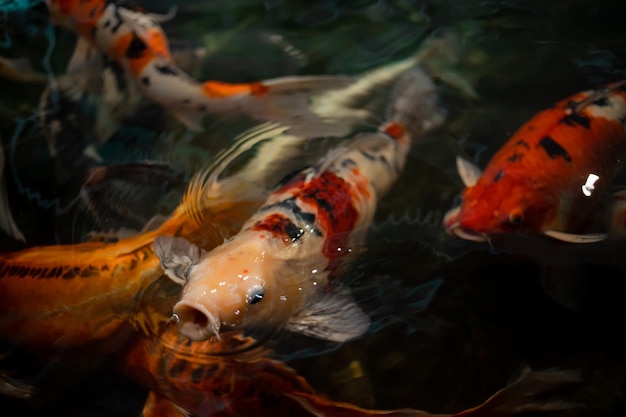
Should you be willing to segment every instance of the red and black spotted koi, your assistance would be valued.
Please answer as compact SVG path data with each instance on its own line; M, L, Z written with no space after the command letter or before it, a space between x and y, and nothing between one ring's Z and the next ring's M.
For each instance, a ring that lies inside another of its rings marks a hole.
M600 88L575 94L536 115L520 128L493 157L483 173L465 161L458 160L459 171L467 187L463 192L462 205L448 212L444 221L447 231L465 239L483 241L492 236L505 233L543 234L569 242L591 242L605 238L605 233L588 233L589 224L610 183L621 167L626 151L626 80Z
M342 341L359 336L368 329L369 319L347 296L328 290L329 275L361 243L376 209L377 202L389 189L403 169L412 140L417 139L441 122L443 116L437 106L437 92L432 82L424 73L413 69L400 82L390 106L390 119L375 132L357 135L341 147L332 150L313 167L306 170L272 193L258 212L249 219L237 235L201 258L197 263L181 265L173 259L191 259L198 249L183 240L164 236L155 241L156 250L168 275L177 282L185 285L181 299L174 307L174 315L183 334L194 340L202 340L219 334L221 328L284 328L326 340Z
M94 49L107 55L122 66L144 94L152 100L166 108L182 123L195 130L202 130L201 119L208 113L222 113L239 112L247 114L256 119L277 121L293 128L292 133L305 134L313 132L319 134L321 128L327 128L326 134L344 131L320 118L311 107L311 98L322 91L347 85L353 80L349 77L335 76L297 76L277 78L258 82L233 84L215 81L198 82L178 68L172 58L166 35L158 23L171 17L148 14L141 10L128 8L118 2L103 0L47 0L53 19L56 23L76 32L79 36L79 42L70 66L74 68L81 68L96 56Z

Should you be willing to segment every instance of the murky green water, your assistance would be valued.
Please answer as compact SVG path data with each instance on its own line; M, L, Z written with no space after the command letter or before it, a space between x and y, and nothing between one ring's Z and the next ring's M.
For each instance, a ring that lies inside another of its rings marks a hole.
M322 392L335 399L378 408L412 407L433 412L454 412L477 404L507 383L524 366L581 370L582 382L556 395L581 406L554 416L619 416L626 411L626 307L624 242L609 242L574 248L554 243L521 240L516 250L503 251L447 236L441 224L442 215L457 202L462 185L455 171L454 156L465 153L483 166L497 149L530 115L575 92L603 83L626 78L626 33L623 22L626 10L622 2L562 1L314 1L179 1L176 17L162 25L195 77L228 81L247 81L292 74L354 74L412 55L426 38L448 30L461 37L455 65L433 65L441 77L443 101L450 115L444 127L414 146L407 168L393 190L382 201L366 245L367 253L348 267L340 279L351 286L358 301L373 319L373 326L363 338L339 347L286 334L274 344L278 353ZM94 124L82 126L82 142L60 142L58 158L53 158L33 116L44 86L0 79L0 128L9 170L5 171L9 197L16 219L28 239L25 246L1 235L2 250L13 250L36 244L68 243L80 239L95 226L95 220L72 202L93 163L81 154ZM99 148L107 163L158 159L170 163L186 179L250 123L236 118L209 117L207 132L183 141L184 131L162 121L159 110L148 106L129 126ZM30 405L3 399L1 403L20 408L22 415L132 416L140 411L144 390L107 373L88 378L32 411ZM25 13L7 13L12 2L0 2L2 57L28 56L36 68L62 72L74 42L73 34L56 29L54 46L50 48L44 7L38 6ZM182 187L172 186L169 194L141 215L172 209ZM479 95L467 97L445 81L464 79ZM153 12L166 12L174 2L158 1L141 3ZM206 57L190 56L190 47L205 47ZM164 141L160 131L172 131L175 139ZM21 365L19 351L12 360ZM87 111L81 118L95 117Z

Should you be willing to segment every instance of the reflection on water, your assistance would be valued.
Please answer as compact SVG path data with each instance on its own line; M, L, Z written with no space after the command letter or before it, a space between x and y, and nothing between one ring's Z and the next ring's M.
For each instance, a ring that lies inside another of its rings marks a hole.
M363 338L340 346L285 333L272 343L279 357L298 370L314 387L334 399L377 408L413 407L434 412L454 412L480 403L528 365L534 368L580 369L583 382L562 392L562 397L583 406L553 414L561 416L617 416L624 412L626 377L625 312L626 282L622 240L574 246L539 238L517 237L481 244L448 237L441 224L443 212L456 205L462 185L455 168L455 156L463 155L483 166L497 149L529 116L571 93L602 83L626 78L626 33L622 33L624 6L620 3L513 1L344 1L304 2L238 0L234 2L178 1L177 15L162 25L173 41L177 63L196 78L247 81L292 74L353 74L411 55L427 37L447 29L459 34L462 41L452 52L459 60L452 68L447 60L427 64L438 75L449 117L444 127L414 147L404 174L382 202L361 257L343 270L339 280L352 288L358 303L372 316L373 326ZM137 182L146 196L135 200L132 221L116 212L117 225L137 230L141 221L174 208L188 179L251 122L245 118L208 116L204 133L191 135L151 103L120 95L118 112L106 112L98 85L87 94L77 96L71 85L53 97L43 120L36 114L46 83L22 83L0 78L0 130L6 158L5 177L11 209L28 242L22 244L2 235L1 248L6 251L31 246L85 240L88 232L107 229L77 196L96 166L150 160L170 164L177 174L167 178L170 186L150 189L135 176L132 184L103 183L120 191L115 198L127 202L123 194L137 196ZM62 363L48 368L41 381L56 388L44 404L30 404L2 398L0 406L17 407L22 415L42 416L60 412L70 416L139 415L145 391L106 369L94 376ZM0 55L12 58L27 57L35 71L62 74L75 40L70 32L46 26L45 7L39 2L0 0ZM2 362L2 368L23 370L16 376L32 376L40 369L28 354L18 351ZM150 11L166 14L173 1L140 2ZM583 194L592 193L597 179L592 173L582 185ZM113 65L105 82L126 83ZM460 92L465 84L478 93L476 98ZM622 174L613 182L616 187L624 184Z

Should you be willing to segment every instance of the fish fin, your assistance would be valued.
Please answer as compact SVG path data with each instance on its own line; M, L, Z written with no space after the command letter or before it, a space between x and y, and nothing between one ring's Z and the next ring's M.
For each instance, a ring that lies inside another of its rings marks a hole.
M4 178L5 160L3 146L0 143L0 228L9 235L15 239L20 241L25 242L26 240L22 232L15 222L11 210L8 199Z
M352 299L346 291L327 293L317 302L291 318L287 324L286 329L293 332L320 339L338 342L344 342L360 336L366 332L370 324L369 318Z
M149 391L147 398L141 413L141 417L190 417L191 414L171 401L159 395L153 391Z
M7 371L0 370L0 394L10 397L14 398L27 399L32 398L35 390L34 386L27 384L17 379L12 378ZM6 353L1 355L0 354L0 359L3 359L11 353Z
M457 156L456 159L456 165L457 171L463 183L467 187L471 187L475 185L482 174L481 170L478 166L464 158Z
M102 65L102 54L98 51L96 47L92 45L90 41L82 37L78 37L74 50L66 68L66 74L74 74Z
M153 245L155 253L159 258L165 274L173 281L178 284L183 285L186 283L189 269L199 261L202 254L200 248L183 238L167 236L160 236L155 239Z
M259 169L261 165L270 166L270 160L274 170L279 166L281 158L276 156L281 147L269 148L260 148L260 152L248 162L240 172L227 178L220 178L223 173L238 158L258 144L267 140L271 140L282 134L288 129L275 123L264 123L245 132L235 139L234 143L218 155L210 167L197 173L191 180L188 186L179 209L184 213L187 218L194 220L203 225L207 211L214 211L232 207L242 201L256 201L260 203L265 199L266 193L260 185L263 181L264 172ZM294 154L293 150L281 155L287 160L291 160ZM288 138L280 142L286 146L294 142Z
M91 170L89 177L81 187L80 196L84 205L100 226L110 230L127 227L138 230L142 229L151 217L160 212L169 212L175 208L173 203L167 204L169 198L177 203L185 187L182 173L174 169L170 165L152 161L141 162L97 167ZM145 205L145 201L150 201L154 204Z
M570 233L553 230L545 230L543 234L555 239L570 243L592 243L600 241L606 239L608 235L604 233L574 234Z
M563 410L575 408L580 405L552 398L545 394L561 388L565 385L581 382L580 372L571 370L554 370L534 371L527 367L522 372L520 377L512 383L497 392L480 405L463 411L457 415L461 416L510 415L524 414L532 412L539 412Z
M337 76L289 76L261 81L256 88L244 95L239 94L235 100L239 105L239 110L258 120L272 121L277 122L289 127L289 133L294 135L310 137L331 136L343 136L349 132L343 125L330 118L316 113L314 109L315 97L322 92L343 87L354 81L353 77Z
M393 124L398 124L406 130L411 140L418 140L432 130L440 126L445 121L446 111L439 104L439 98L438 89L428 74L419 67L413 67L402 75L393 88L391 104L387 107L387 120ZM382 128L386 127L390 124L386 123Z
M33 69L31 63L27 58L23 57L11 59L11 58L0 57L0 76L17 81L28 82L46 82L49 80L48 76Z

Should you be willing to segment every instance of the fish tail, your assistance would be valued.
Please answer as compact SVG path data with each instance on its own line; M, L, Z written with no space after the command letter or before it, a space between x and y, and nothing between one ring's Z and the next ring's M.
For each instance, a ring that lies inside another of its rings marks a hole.
M236 95L237 109L258 120L271 121L277 122L290 127L289 134L311 137L311 136L335 135L345 130L315 111L313 105L316 96L325 91L343 87L353 81L351 77L339 76L288 76L247 84L233 84L219 83L211 81L203 84L204 94L210 97L218 98Z
M483 416L487 417L509 416L534 412L543 412L572 409L581 405L561 400L558 395L550 396L551 392L561 389L566 385L570 385L582 381L579 372L570 370L553 370L535 371L525 368L518 379L506 387L498 391L483 403L476 407L465 410L453 416L458 417L476 417Z
M420 68L414 67L401 76L394 87L391 98L390 104L387 110L387 122L379 129L397 140L417 140L443 123L446 113L439 105L439 97L437 88L431 78Z

